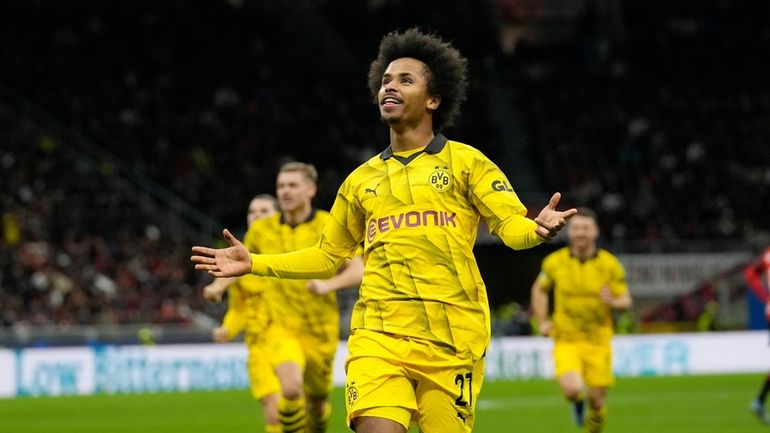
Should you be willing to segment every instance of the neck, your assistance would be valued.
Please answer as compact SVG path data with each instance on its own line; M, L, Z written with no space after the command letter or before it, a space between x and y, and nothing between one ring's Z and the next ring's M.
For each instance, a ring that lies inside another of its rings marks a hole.
M586 260L592 257L596 254L597 249L596 244L592 244L585 247L580 248L573 246L571 248L572 255L576 257L581 261Z
M412 150L421 147L425 146L434 138L434 134L431 122L424 122L414 127L400 127L397 125L391 125L390 130L390 143L391 147L394 152L400 152Z
M311 204L307 204L292 210L283 212L283 218L285 222L289 225L293 227L298 225L307 220L312 210Z

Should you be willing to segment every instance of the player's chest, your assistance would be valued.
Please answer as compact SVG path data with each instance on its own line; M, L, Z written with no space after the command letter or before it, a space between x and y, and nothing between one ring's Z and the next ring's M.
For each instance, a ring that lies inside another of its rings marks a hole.
M293 228L285 223L274 227L259 240L259 248L261 253L266 254L276 254L294 251L314 245L320 238L321 228L313 224L302 224Z
M397 161L389 160L382 170L369 176L361 182L359 193L360 202L367 214L372 215L407 207L425 208L436 207L457 209L468 206L466 194L467 188L467 175L450 164L432 155L424 155L423 159L418 159L405 165Z
M588 262L584 263L574 260L559 268L555 274L555 279L557 287L565 294L570 295L577 295L584 294L593 295L598 294L602 287L610 283L610 274L607 268L598 263Z

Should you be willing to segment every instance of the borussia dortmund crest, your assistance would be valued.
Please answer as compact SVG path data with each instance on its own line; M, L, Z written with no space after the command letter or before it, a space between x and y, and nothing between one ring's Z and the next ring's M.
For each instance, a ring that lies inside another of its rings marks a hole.
M448 171L448 167L444 166L436 166L434 171L430 174L429 179L429 183L433 189L439 192L444 192L448 190L451 186L452 181L450 173Z
M358 391L355 385L355 381L353 381L346 385L347 403L348 406L352 406L354 404L358 397Z

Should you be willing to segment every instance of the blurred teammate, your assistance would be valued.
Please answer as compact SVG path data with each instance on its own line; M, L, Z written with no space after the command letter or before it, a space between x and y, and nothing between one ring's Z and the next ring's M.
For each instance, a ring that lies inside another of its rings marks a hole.
M310 278L329 274L364 241L365 272L351 322L351 335L348 341L346 397L348 424L358 433L404 433L414 421L423 433L456 433L472 431L476 399L483 380L483 360L490 336L490 317L486 291L472 251L480 218L509 246L518 249L533 247L554 236L576 210L556 211L560 195L556 193L534 221L525 217L526 211L503 172L477 149L448 139L438 132L456 119L467 89L466 61L454 47L435 36L414 29L386 34L369 72L369 89L390 132L390 146L355 170L341 186L319 244L287 255L252 255L227 231L223 232L232 246L224 249L193 247L195 267L218 277L251 273L286 278Z
M770 283L770 247L763 252L756 262L746 267L744 271L744 277L750 288L754 293L765 305L765 317L770 319L770 290L768 286ZM750 403L750 409L758 418L762 422L766 424L770 424L770 417L766 414L765 405L767 397L770 392L770 373L764 380L758 396Z
M307 281L257 278L267 288L263 291L265 300L270 309L271 321L267 335L269 356L281 385L281 397L278 402L279 420L284 432L324 432L329 421L331 413L328 396L332 386L333 363L339 339L339 315L335 290L359 285L363 271L361 257L357 256L348 262L339 274L326 281L313 280ZM276 184L280 213L254 222L249 227L243 242L251 252L280 254L311 246L318 242L329 217L327 212L313 208L311 202L316 193L317 172L313 165L292 161L279 169Z
M228 289L228 308L221 325L211 332L214 342L222 343L234 339L240 332L245 332L244 341L248 349L247 365L252 394L254 398L260 401L264 412L266 433L279 433L281 429L278 418L278 404L280 392L280 385L271 365L267 346L266 333L270 322L268 308L263 298L264 280L252 275L244 275L236 280L229 278L216 279L203 289L204 297L217 302L221 299L224 289ZM269 194L255 196L250 202L247 215L247 227L251 225L255 220L270 217L278 212L277 200Z
M573 413L576 423L592 433L601 431L608 415L605 401L608 387L615 383L612 372L611 339L613 332L611 310L626 310L631 306L632 300L628 290L623 267L614 255L596 245L599 232L595 212L581 207L575 216L571 218L567 226L569 245L550 254L543 260L541 271L532 288L532 306L542 335L553 337L556 376L563 393L573 404ZM554 307L553 320L549 319L549 290L554 291ZM587 386L589 405L588 416L584 417L585 386Z

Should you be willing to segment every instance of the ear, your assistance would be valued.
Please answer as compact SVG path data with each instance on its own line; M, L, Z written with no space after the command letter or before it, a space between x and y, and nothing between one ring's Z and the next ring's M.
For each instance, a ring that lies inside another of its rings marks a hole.
M441 97L439 96L430 96L427 101L427 108L431 110L436 110L440 105L441 101Z
M313 183L311 185L310 192L310 196L314 198L316 196L317 190L317 184Z

